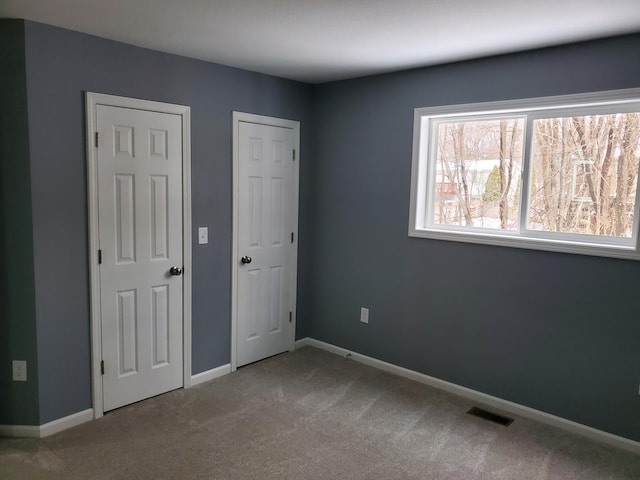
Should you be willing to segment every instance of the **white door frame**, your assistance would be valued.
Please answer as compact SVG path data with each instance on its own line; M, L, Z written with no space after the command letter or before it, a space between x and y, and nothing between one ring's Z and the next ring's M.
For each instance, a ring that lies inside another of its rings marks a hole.
M188 389L191 385L191 303L192 281L191 269L192 264L191 227L191 167L190 144L190 107L186 106L87 92L86 97L86 132L88 200L89 245L91 334L92 368L92 390L94 419L104 415L102 376L101 372L102 350L99 267L97 254L99 243L98 213L97 150L95 146L96 118L96 106L101 105L181 115L182 139L183 226L183 365L183 386Z
M293 230L295 239L292 251L292 268L291 303L292 321L290 325L289 351L293 351L295 347L296 309L297 275L299 182L300 140L300 123L297 121L233 111L232 123L233 127L233 175L232 179L233 201L232 252L231 267L232 277L231 300L231 371L237 371L237 354L236 345L237 341L238 301L237 280L238 282L239 255L237 243L239 232L239 122L253 123L271 126L289 128L293 130L294 165L293 180L293 199L294 203L293 212Z

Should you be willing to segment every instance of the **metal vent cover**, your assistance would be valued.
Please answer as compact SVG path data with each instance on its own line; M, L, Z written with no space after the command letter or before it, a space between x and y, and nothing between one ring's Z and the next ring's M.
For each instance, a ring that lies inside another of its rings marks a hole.
M478 407L473 407L466 413L504 426L508 426L515 420L512 418L506 417L483 409Z

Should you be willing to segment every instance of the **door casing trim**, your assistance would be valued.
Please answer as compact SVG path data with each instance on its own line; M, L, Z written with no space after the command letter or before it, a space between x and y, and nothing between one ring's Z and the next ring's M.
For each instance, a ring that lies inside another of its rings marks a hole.
M293 351L295 346L297 284L298 227L299 195L299 168L301 156L300 149L300 122L296 121L235 111L232 115L233 142L232 195L232 219L231 296L231 343L230 348L231 356L230 363L232 372L237 369L237 331L238 311L237 286L239 262L239 255L237 243L239 231L239 122L246 122L278 127L289 128L293 130L293 146L295 154L293 177L294 202L293 213L293 230L295 237L292 253L292 267L291 304L289 308L292 313L292 321L290 325L289 351Z
M101 105L173 114L181 116L182 136L182 179L183 195L182 199L183 235L183 388L191 387L191 362L192 336L191 332L192 310L192 273L191 182L190 121L190 107L186 106L110 95L90 92L86 92L86 135L87 181L89 238L90 300L91 332L91 346L92 398L94 419L102 417L104 413L102 376L100 366L102 358L102 341L100 311L100 286L97 254L99 243L98 213L97 162L97 152L94 141L94 132L96 132L96 106Z

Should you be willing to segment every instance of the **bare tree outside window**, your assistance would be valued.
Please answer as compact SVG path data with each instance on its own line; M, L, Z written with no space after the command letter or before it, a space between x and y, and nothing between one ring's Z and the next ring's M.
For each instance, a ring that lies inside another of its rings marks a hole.
M445 225L458 225L507 230L517 229L517 221L523 146L523 118L512 118L498 120L447 122L440 123L437 128L438 147L437 152L434 222Z
M532 164L532 190L528 215L528 228L545 231L623 237L631 238L634 218L637 179L640 154L640 113L619 113L617 114L551 118L534 120Z

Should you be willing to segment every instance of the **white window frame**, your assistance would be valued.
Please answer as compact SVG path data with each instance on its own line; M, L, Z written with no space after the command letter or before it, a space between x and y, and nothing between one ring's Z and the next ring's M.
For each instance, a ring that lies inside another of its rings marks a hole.
M640 260L638 225L640 213L640 186L636 185L636 197L632 237L628 238L570 233L550 232L528 229L529 194L533 123L534 119L567 116L574 116L624 112L640 112L640 88L493 102L420 108L414 109L413 153L411 175L411 184L409 236L415 237L579 254ZM436 184L436 156L437 142L432 141L433 132L439 123L463 120L492 120L502 118L524 117L525 124L522 169L521 196L519 206L519 229L515 231L437 224L433 222L433 207Z

